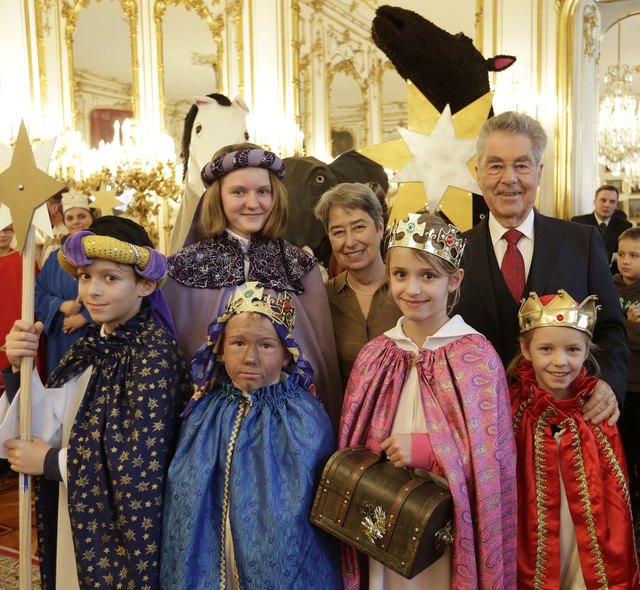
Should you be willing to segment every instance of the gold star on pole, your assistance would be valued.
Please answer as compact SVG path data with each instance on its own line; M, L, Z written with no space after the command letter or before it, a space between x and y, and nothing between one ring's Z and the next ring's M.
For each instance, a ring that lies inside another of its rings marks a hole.
M115 208L124 205L124 202L119 199L115 196L115 189L108 189L104 183L101 183L98 191L91 193L95 200L90 204L93 207L101 210L103 215L107 215L113 214Z
M424 208L428 201L439 202L438 208L462 231L472 228L472 192L449 186L442 195L427 195L423 181L399 182L398 191L391 212L390 221L404 218L407 214ZM476 139L483 124L489 114L493 93L487 93L452 116L455 137L460 140ZM409 129L418 134L431 135L441 117L441 113L409 82L408 87L408 119ZM396 139L358 150L359 152L387 168L398 171L411 162L416 156L409 145L402 139ZM475 155L465 166L475 179Z
M0 201L10 209L14 229L19 251L23 250L35 209L52 197L64 190L65 185L51 177L36 166L34 157L24 122L21 123L10 167L0 174Z

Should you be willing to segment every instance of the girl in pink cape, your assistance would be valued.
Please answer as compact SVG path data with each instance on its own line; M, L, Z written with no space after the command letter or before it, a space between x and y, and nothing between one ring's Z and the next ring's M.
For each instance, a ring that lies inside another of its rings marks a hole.
M409 581L371 558L368 564L368 590L429 589L512 589L516 583L516 512L515 451L507 386L502 364L491 344L458 316L447 316L457 300L464 272L459 266L465 244L457 229L436 217L419 213L393 225L390 235L386 262L392 297L404 315L393 328L365 345L354 364L345 395L339 433L340 448L362 444L377 452L384 451L394 466L428 470L449 487L453 498L454 539L441 558ZM366 559L351 548L343 546L343 577L345 590L358 590L361 586L360 559Z

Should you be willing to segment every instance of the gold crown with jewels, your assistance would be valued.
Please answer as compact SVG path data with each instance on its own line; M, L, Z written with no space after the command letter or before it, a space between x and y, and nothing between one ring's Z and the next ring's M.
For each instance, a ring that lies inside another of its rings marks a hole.
M446 228L431 228L428 220L430 216L424 213L409 213L407 218L394 221L389 234L387 249L394 247L407 247L430 253L444 260L452 265L457 269L460 264L466 241L461 236L458 228L451 224Z
M521 334L538 327L551 326L570 327L584 332L592 337L597 317L597 313L601 306L597 305L597 295L589 295L579 305L565 290L559 289L556 295L549 295L539 298L535 292L531 292L528 298L524 300L518 313L519 325Z
M295 324L295 309L291 304L291 295L287 292L279 293L275 299L270 293L264 294L264 289L258 286L258 282L248 282L236 288L233 296L227 306L225 316L247 312L259 313L270 318L275 322L285 327L291 335Z

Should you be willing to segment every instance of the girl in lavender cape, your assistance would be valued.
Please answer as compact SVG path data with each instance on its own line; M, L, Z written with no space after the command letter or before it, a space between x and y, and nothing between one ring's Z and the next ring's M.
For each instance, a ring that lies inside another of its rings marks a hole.
M178 344L187 358L192 359L200 344L205 340L209 324L224 312L226 303L236 287L252 280L271 292L289 292L298 315L294 336L303 348L314 370L314 386L336 430L340 415L342 392L329 306L323 281L315 258L282 238L288 217L287 192L281 180L285 173L284 163L276 154L250 142L222 147L202 170L202 181L207 188L200 203L184 248L169 258L169 279L163 289L176 327Z
M429 471L449 486L453 499L454 540L441 558L409 581L370 558L368 566L369 590L429 589L514 588L516 581L516 512L515 453L507 385L501 361L490 343L457 316L447 317L458 296L464 270L459 268L464 242L455 226L445 224L440 218L423 214L410 214L408 218L392 227L386 263L393 299L404 315L392 329L366 344L356 359L345 394L339 437L340 448L362 444L377 452L383 450L397 468L409 466ZM365 559L353 549L343 546L343 578L345 590L360 588L360 559Z

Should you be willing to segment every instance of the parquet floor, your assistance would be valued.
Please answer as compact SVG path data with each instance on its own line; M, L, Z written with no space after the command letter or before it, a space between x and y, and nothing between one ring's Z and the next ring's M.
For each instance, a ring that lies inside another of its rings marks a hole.
M0 545L19 550L19 505L18 478L16 474L0 476ZM35 512L32 508L32 554L37 555L37 538L35 528Z

